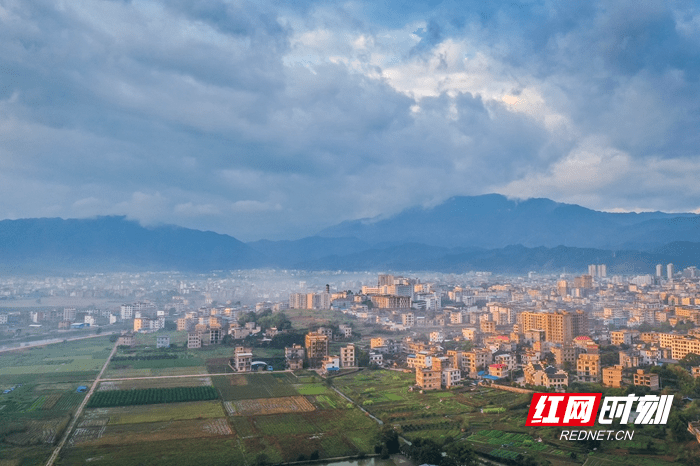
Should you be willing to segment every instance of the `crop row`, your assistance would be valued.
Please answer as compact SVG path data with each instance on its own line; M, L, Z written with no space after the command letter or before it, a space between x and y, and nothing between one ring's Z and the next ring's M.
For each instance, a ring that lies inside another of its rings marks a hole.
M162 388L155 388L128 390L117 390L96 392L90 400L88 407L109 407L167 403L193 401L213 400L218 398L218 393L212 386L204 386L202 387L184 387Z

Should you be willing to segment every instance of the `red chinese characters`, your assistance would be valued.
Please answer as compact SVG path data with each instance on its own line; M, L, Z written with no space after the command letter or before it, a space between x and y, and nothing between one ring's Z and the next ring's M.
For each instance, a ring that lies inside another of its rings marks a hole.
M525 426L594 426L602 393L571 393L567 394L549 393L534 393Z

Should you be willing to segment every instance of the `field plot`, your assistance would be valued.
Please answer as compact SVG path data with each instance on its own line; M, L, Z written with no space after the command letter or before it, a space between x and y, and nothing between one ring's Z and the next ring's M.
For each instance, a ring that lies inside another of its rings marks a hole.
M36 347L0 354L0 381L12 392L0 394L0 464L6 465L43 464L49 456L52 447L67 427L70 417L84 397L85 393L75 393L78 385L89 385L91 379L96 375L111 351L112 344L107 336L93 339L53 344L45 347Z
M224 417L217 419L198 419L160 422L146 422L131 424L118 424L99 427L85 427L86 432L77 437L72 435L73 445L87 444L100 445L131 444L144 442L228 435L233 433Z
M152 379L118 380L101 382L97 390L99 391L120 390L155 388L190 387L208 386L212 386L212 377L203 376L201 377L192 377L172 378Z
M14 445L34 445L44 443L49 444L53 444L56 439L58 434L67 426L68 417L45 420L33 420L28 422L25 426L25 430L5 435L3 442Z
M112 345L107 336L84 340L70 341L39 347L34 347L0 354L0 375L5 383L30 383L40 381L44 382L48 379L64 379L68 382L93 377L100 369L109 355Z
M161 388L154 388L127 390L97 391L90 399L87 407L107 407L170 403L210 400L218 398L218 393L213 387L207 386L202 387L183 387Z
M284 379L276 377L271 374L253 374L247 375L237 374L229 376L218 376L212 378L214 385L219 391L223 399L227 401L233 401L245 399L266 398L273 398L298 395L298 391Z
M288 396L290 397L272 398L249 399L232 402L227 402L233 405L234 414L246 416L258 415L279 414L298 412L306 412L315 410L315 408L304 396Z
M429 438L439 441L448 437L461 437L463 429L477 426L480 422L488 426L509 416L520 415L520 411L524 411L528 395L521 395L480 387L476 392L460 391L432 391L421 393L408 389L415 381L413 374L387 371L365 371L361 373L334 379L335 386L377 417L399 429L406 438ZM482 407L488 410L495 410L498 417L481 413ZM517 411L510 411L511 407Z
M151 422L159 422L175 420L200 419L221 417L225 415L220 401L201 401L199 402L187 402L172 404L159 404L146 407L140 406L101 408L87 409L84 413L84 421L97 421L106 423L110 425L123 424L131 424Z
M102 445L100 441L82 443L66 449L61 459L61 466L83 465L87 464L99 466L133 466L156 465L183 466L197 465L218 466L245 465L246 461L241 452L238 437L230 436L216 436L140 442L123 445L116 444ZM247 464L252 464L251 458Z
M299 394L304 395L321 395L326 394L332 391L324 385L319 383L319 384L310 383L310 384L293 385Z

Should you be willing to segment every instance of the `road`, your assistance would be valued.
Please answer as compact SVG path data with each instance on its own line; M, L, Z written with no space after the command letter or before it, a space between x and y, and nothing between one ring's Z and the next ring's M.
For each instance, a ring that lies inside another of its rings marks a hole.
M90 398L101 381L101 377L105 371L116 351L118 347L118 342L115 342L114 346L102 369L93 383L89 391L76 411L61 440L53 452L46 464L46 466L53 466L54 463L63 447L69 438L75 426Z

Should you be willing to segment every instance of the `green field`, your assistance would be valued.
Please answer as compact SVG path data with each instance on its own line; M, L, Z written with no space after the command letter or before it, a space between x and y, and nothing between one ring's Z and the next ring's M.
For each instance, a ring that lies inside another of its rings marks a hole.
M67 426L72 414L86 394L76 392L79 385L89 385L105 362L113 345L106 337L54 344L44 347L29 348L0 354L0 383L3 390L14 388L10 393L0 395L0 465L31 464L40 464L46 461L53 447Z
M83 419L89 423L103 424L103 422L110 425L121 424L132 424L192 419L218 418L225 416L221 403L216 401L185 402L174 404L162 404L150 406L146 409L141 406L102 408L90 408L85 410Z
M289 373L267 373L210 377L228 408L224 409L221 401L146 405L115 408L89 408L79 422L80 430L64 453L61 464L82 464L88 459L100 465L122 464L127 465L148 464L149 458L161 460L166 457L173 465L186 465L195 456L172 456L161 447L179 439L199 453L197 457L211 465L223 465L252 463L259 454L263 453L276 462L296 460L301 454L308 457L316 450L321 457L328 457L372 453L378 430L377 424L321 383L301 383L299 378ZM292 412L299 409L300 401L305 405L304 412ZM187 439L196 437L199 443L193 444ZM114 393L113 389L97 393ZM127 444L129 448L114 446ZM147 381L140 381L141 388Z
M94 378L102 367L114 345L109 340L109 336L59 343L42 347L34 347L0 354L0 379L3 385L18 383L35 383L39 381L58 380L73 381L80 378L87 379Z
M219 391L223 400L228 401L232 401L244 399L265 398L272 398L299 395L297 391L288 381L288 379L277 377L271 374L263 373L265 374L220 376L212 377L213 384Z

